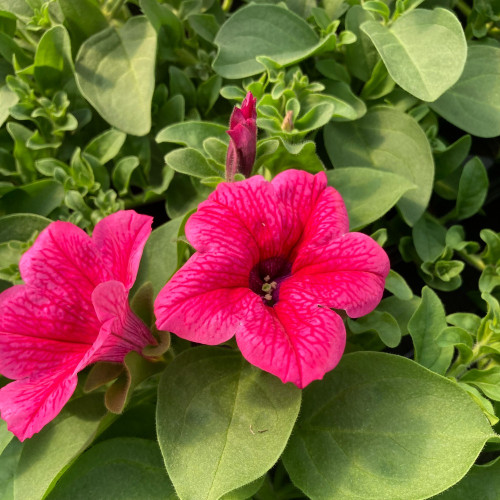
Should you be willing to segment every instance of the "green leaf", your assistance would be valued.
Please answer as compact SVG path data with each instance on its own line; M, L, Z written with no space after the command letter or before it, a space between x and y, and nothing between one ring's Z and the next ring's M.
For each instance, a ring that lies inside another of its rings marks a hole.
M438 258L444 251L446 244L446 229L432 217L425 214L414 226L412 230L413 241L418 255L424 262L432 262Z
M37 82L45 91L56 91L63 87L65 80L73 74L73 64L71 52L71 44L69 36L63 25L56 25L45 32L42 37L37 47L34 62L34 75Z
M449 10L438 8L432 11L421 9L411 11L400 17L388 28L376 21L369 21L362 24L361 28L372 40L383 60L392 78L406 91L424 101L434 101L457 82L464 68L467 55L467 45L463 30L457 17Z
M217 168L212 164L208 160L205 156L196 149L190 148L182 148L170 152L165 157L165 161L168 166L174 170L180 173L201 178L221 175L224 175L224 170Z
M19 99L16 93L9 89L8 85L3 85L5 86L0 87L0 126L2 126L9 116L9 108L10 108L18 103Z
M120 29L108 28L92 36L83 43L76 58L75 66L77 83L83 95L107 122L126 133L141 136L147 134L151 127L151 105L155 80L154 76L156 45L156 32L144 16L136 16L128 20Z
M45 179L28 184L13 190L4 195L0 200L0 214L29 213L45 216L49 215L52 211L60 206L64 198L64 188L59 182L49 179Z
M69 498L76 500L100 499L155 500L179 500L165 470L161 454L156 441L136 438L115 438L99 443L79 457L71 467L62 477L50 494L47 500L65 500Z
M349 217L350 230L357 230L378 219L391 209L407 191L416 187L404 177L393 173L372 168L356 167L346 167L327 171L328 183L340 192L346 205Z
M105 411L102 401L102 395L95 394L73 400L67 404L59 416L51 422L40 432L25 442L17 470L14 483L15 497L25 500L38 500L42 498L62 472L91 442L95 436Z
M188 21L190 25L196 33L205 40L212 43L214 40L219 30L219 25L214 15L210 14L193 14L188 17Z
M185 121L187 122L177 123L167 126L158 133L155 140L159 143L168 142L177 144L197 149L203 152L203 142L208 138L216 138L228 144L229 138L226 132L227 127L214 123L207 122Z
M158 392L157 423L158 438L168 472L181 499L216 500L223 495L261 477L277 460L282 453L297 417L300 405L301 391L291 384L282 384L279 379L248 364L237 351L203 346L185 351L168 366L161 379Z
M462 165L469 153L472 142L471 135L465 135L442 151L434 152L436 164L436 181L441 180L446 178Z
M395 296L391 296L382 300L377 308L378 311L387 312L393 317L395 318L399 326L402 335L408 335L408 323L420 303L420 298L413 296L411 300L402 300Z
M481 45L471 45L468 49L467 61L463 72L457 83L436 101L431 104L431 108L448 121L463 130L475 136L488 138L500 135L500 102L497 97L500 92L500 47Z
M129 187L131 177L133 172L139 165L139 159L135 156L128 156L120 159L117 163L113 170L112 175L112 180L115 187L119 195L123 196L127 194Z
M392 293L397 297L402 300L411 300L413 296L413 292L404 279L400 274L395 271L391 269L388 276L386 278L385 284L385 288Z
M425 134L416 121L408 115L395 109L384 107L377 107L370 110L367 114L357 121L341 123L329 123L324 130L325 145L329 156L335 167L344 167L359 166L376 168L377 170L388 171L403 177L417 187L403 194L397 205L401 211L403 217L409 225L413 225L421 216L427 206L432 191L434 171L434 165L429 143Z
M7 430L7 425L5 421L1 420L0 421L0 456L1 456L3 452L8 445L10 443L14 436L11 432Z
M484 465L474 465L463 479L449 490L444 492L439 496L439 500L470 500L477 498L483 500L497 500L500 489L500 456L493 461Z
M495 366L491 368L482 370L476 369L469 370L460 380L475 386L479 388L487 397L496 401L500 401L500 366Z
M332 41L331 37L319 41L316 34L306 21L292 12L280 6L267 4L251 4L236 11L224 24L219 31L214 41L218 48L218 52L213 64L214 70L221 76L231 79L237 79L263 72L266 67L255 59L262 56L272 59L280 66L286 66L300 61L314 54L326 45L330 46Z
M354 94L348 84L344 82L328 80L324 82L325 88L325 92L331 97L331 101L334 105L334 110L331 119L334 121L349 121L359 119L366 113L367 109L365 103Z
M393 316L387 312L375 310L368 314L356 320L356 321L349 319L348 320L349 329L356 334L364 333L370 331L375 331L385 345L391 348L397 347L401 341L401 332L397 322Z
M84 150L84 153L92 155L103 165L112 159L116 157L123 145L126 139L126 134L116 129L110 129L95 137L88 143Z
M0 456L0 498L3 500L15 500L14 493L14 476L17 468L23 445L18 439L12 439L6 448Z
M178 243L179 231L184 218L180 217L168 222L157 228L152 232L145 245L136 281L134 285L134 290L138 290L141 285L149 281L152 283L155 297L177 269L178 265Z
M313 383L304 390L304 399L299 420L282 459L293 482L312 500L335 499L350 500L369 499L419 499L428 498L448 488L462 478L474 462L486 441L494 435L484 415L466 393L452 382L425 369L409 359L384 353L359 352L345 355L338 366L324 377L322 383Z
M438 344L437 339L442 331L446 326L445 311L442 303L434 291L428 287L424 287L422 291L422 299L417 309L411 318L408 324L408 329L413 341L415 352L415 361L429 369L439 374L444 374L449 366L453 355L453 346L442 347Z
M0 217L0 243L7 242L11 240L23 241L27 241L32 238L34 233L42 231L52 221L42 216L32 214L13 214Z
M474 157L465 165L459 182L458 195L456 205L456 213L459 220L468 218L477 213L481 208L486 198L489 185L488 175L483 163L478 157Z
M352 74L363 81L367 81L370 77L375 66L379 58L377 51L370 39L361 29L361 25L365 22L374 20L374 16L359 5L355 5L348 10L345 20L346 28L355 34L357 38L356 42L345 47L347 67Z
M73 39L77 42L77 46L92 35L108 28L108 23L95 0L57 0L65 19L65 23L68 27Z

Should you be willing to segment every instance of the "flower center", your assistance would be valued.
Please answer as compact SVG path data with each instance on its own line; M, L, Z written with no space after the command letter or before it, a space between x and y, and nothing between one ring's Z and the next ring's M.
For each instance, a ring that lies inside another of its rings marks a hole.
M249 287L252 291L261 296L265 304L269 306L275 305L279 298L279 291L281 283L291 274L291 264L285 259L281 257L273 257L260 262L250 271L249 280Z

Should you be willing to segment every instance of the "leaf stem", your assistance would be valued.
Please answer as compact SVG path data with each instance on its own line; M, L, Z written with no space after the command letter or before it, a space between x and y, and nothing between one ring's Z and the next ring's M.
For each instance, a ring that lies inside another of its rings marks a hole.
M469 254L462 250L457 250L457 252L463 260L478 270L482 272L486 267L486 265L482 259L477 255Z
M225 12L229 12L232 6L233 0L224 0L222 4L222 10Z
M472 8L463 0L458 0L456 7L466 16L468 17L471 13L472 12Z

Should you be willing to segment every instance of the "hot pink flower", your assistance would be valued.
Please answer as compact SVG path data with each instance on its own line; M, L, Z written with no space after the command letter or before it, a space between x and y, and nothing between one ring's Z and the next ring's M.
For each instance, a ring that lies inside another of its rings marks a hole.
M251 174L256 154L257 131L256 120L256 110L255 108L256 100L249 91L242 103L241 108L235 107L230 118L230 130L227 131L231 138L227 153L226 162L226 180L233 181L236 173L240 173L249 178Z
M350 317L359 317L372 311L380 301L389 267L388 256L373 239L361 233L348 233L348 219L344 203L338 192L327 185L325 173L314 175L301 171L287 170L268 183L259 175L238 183L222 183L187 221L186 237L197 251L160 292L155 304L158 328L171 331L184 339L211 345L225 342L234 335L244 357L251 363L280 377L283 382L290 381L302 388L336 366L342 355L345 345L345 329L341 317L330 308L344 309Z
M92 238L73 224L59 221L51 223L39 236L32 247L23 256L20 263L20 272L25 284L12 287L0 294L0 373L15 381L0 389L0 412L9 429L21 440L31 437L56 416L74 392L77 382L77 373L90 364L99 361L121 362L131 349L140 352L144 346L155 342L149 330L131 311L128 302L128 293L135 280L144 245L151 231L151 218L131 211L121 211L105 218L96 225Z

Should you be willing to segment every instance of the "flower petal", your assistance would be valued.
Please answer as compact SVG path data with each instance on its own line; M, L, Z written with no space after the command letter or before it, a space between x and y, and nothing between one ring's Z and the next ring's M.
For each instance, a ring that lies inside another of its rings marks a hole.
M57 221L50 224L38 237L33 245L22 257L19 265L22 278L28 285L49 291L55 296L72 304L83 303L90 305L90 298L93 290L98 283L108 279L108 274L103 267L101 258L91 239L83 230L68 222Z
M183 338L193 341L211 345L226 341L233 336L249 303L256 300L261 302L261 298L248 289L250 268L244 262L231 260L231 256L219 254L208 254L196 253L188 261L172 278L160 292L155 302L155 312L158 329L170 331Z
M345 205L339 193L331 187L327 187L326 175L322 172L315 175L300 170L288 170L281 173L274 178L272 184L276 192L277 197L281 200L284 208L283 217L283 231L286 236L286 247L291 261L295 258L298 248L314 242L326 242L347 232L349 225Z
M319 304L338 309L345 309L349 317L359 317L369 313L375 308L382 298L386 277L390 268L389 260L384 250L370 237L361 233L348 233L324 246L309 245L301 249L293 265L291 278L286 281L288 287L302 289L315 296Z
M6 290L0 296L0 373L10 378L20 378L28 376L35 371L52 370L59 366L72 363L75 367L96 338L100 327L94 312L85 310L85 302L71 306L64 300L54 296L47 292L25 285L17 285Z
M131 311L128 301L128 292L120 281L109 281L99 285L94 291L92 298L96 313L102 324L99 335L92 347L78 365L78 370L82 370L87 365L98 361L117 362L122 362L127 353L133 350L141 353L144 346L157 343L150 331L138 317Z
M211 193L208 200L199 205L197 213L190 217L186 225L186 236L190 243L199 251L229 252L239 259L244 259L251 262L251 266L255 265L258 261L281 254L282 245L281 202L277 199L271 184L259 176L254 176L244 181L219 184L215 192Z
M58 415L65 403L69 400L75 389L78 380L76 375L70 370L57 370L49 375L43 373L39 373L27 378L15 381L0 389L0 415L7 423L8 429L12 432L22 441L40 431L44 426Z
M334 368L340 360L345 347L345 328L339 315L327 308L318 307L311 296L299 290L282 287L278 303L273 307L265 306L262 301L253 304L236 335L238 345L243 355L250 363L279 377L284 383L292 382L301 389L314 380L322 378L326 372Z
M120 211L108 216L100 221L95 227L92 238L102 257L103 264L108 272L108 279L120 280L129 291L135 281L144 246L151 232L152 217L138 214L132 210L127 211Z

